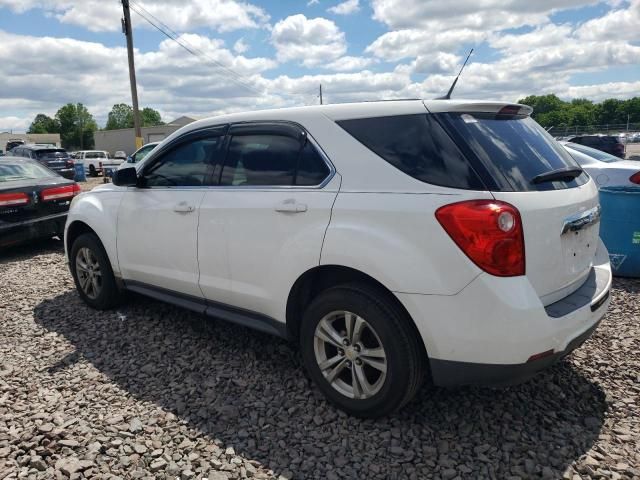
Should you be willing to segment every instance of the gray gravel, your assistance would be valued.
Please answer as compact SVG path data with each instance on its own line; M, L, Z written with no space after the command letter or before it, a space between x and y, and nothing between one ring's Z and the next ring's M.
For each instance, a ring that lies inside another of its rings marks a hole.
M611 311L592 339L565 361L526 384L506 390L468 388L453 390L423 388L417 399L397 415L376 421L352 419L327 404L303 373L297 351L284 341L221 322L214 322L182 310L136 296L117 312L95 312L83 305L76 294L58 241L52 241L0 253L0 478L167 478L220 480L246 478L412 478L571 478L640 478L640 281L616 280Z

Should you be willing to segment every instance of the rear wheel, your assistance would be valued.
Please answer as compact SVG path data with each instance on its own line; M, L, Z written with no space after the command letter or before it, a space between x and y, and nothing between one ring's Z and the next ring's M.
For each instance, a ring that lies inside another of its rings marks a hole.
M70 267L79 295L85 303L94 308L102 310L116 307L121 301L122 295L118 287L107 255L98 237L92 233L87 233L78 237L73 243L70 254Z
M347 284L326 290L316 297L304 314L300 337L301 349L305 365L311 377L331 402L352 415L363 417L379 417L397 410L414 397L423 377L424 353L409 319L396 306L387 293L363 284Z
M89 165L89 172L90 176L95 177L97 176L97 171L94 165Z

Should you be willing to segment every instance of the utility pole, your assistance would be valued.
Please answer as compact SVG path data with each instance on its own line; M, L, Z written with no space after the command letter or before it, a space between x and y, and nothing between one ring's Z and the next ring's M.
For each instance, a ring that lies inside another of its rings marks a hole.
M324 104L323 103L322 89L322 85L320 83L319 89L319 93L320 105Z
M136 149L139 149L143 144L140 116L138 102L137 88L134 62L133 39L129 5L129 0L122 0L124 16L122 23L123 31L126 36L127 46L129 71L132 99Z

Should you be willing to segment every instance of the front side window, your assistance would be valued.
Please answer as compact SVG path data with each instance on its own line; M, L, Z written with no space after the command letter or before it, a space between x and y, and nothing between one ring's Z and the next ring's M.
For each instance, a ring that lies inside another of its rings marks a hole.
M276 135L241 135L232 137L229 147L221 179L221 185L232 186L247 186L251 185L258 186L274 186L293 185L294 176L301 147L299 141L291 137Z
M210 176L213 172L214 164L220 160L221 148L223 136L212 136L186 141L176 146L160 156L158 160L145 169L144 176L144 186L149 187L196 186L206 185Z

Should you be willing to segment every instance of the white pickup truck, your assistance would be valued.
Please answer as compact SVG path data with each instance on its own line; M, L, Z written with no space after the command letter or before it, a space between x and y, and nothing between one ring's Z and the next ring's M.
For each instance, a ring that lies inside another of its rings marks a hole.
M76 162L83 162L85 170L90 176L96 176L103 172L105 166L112 166L116 168L124 161L121 159L110 158L108 152L95 150L88 150L84 151L80 151L76 152L75 157Z

